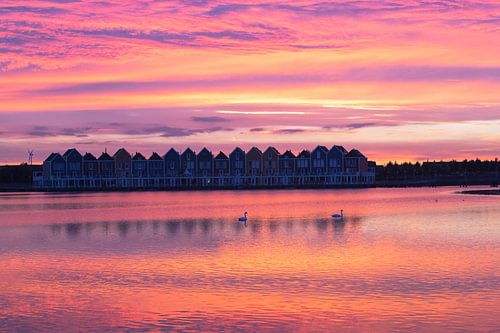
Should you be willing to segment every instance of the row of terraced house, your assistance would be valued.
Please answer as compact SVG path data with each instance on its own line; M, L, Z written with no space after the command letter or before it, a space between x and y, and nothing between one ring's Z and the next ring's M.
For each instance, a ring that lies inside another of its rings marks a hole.
M188 148L181 153L172 148L162 156L154 151L148 159L139 152L132 154L122 147L111 156L105 151L97 158L91 153L82 154L75 148L68 149L64 154L53 153L43 162L43 172L34 175L34 187L49 189L115 189L146 188L178 189L187 188L238 188L255 187L348 186L371 185L375 180L375 163L370 161L359 151L355 149L348 151L343 147L335 145L330 149L321 145L311 151L303 150L297 155L288 150L281 154L275 147L269 147L263 152L255 146L247 152L238 147L228 155L220 151L215 157L206 147L198 153Z

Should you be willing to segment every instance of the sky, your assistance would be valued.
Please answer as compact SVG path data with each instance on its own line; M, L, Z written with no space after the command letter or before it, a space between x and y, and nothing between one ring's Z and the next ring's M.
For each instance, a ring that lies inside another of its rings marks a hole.
M21 1L3 0L0 5L0 164L27 161L27 149L35 150L34 162L40 162L52 151L62 151L71 147L98 155L106 148L110 153L121 147L149 155L153 150L163 154L171 147L182 150L189 146L199 151L205 145L216 154L220 150L230 152L235 145L247 149L255 145L263 149L271 144L280 150L291 149L295 152L318 145L342 145L349 149L356 148L376 162L500 157L500 1L415 1L411 0L349 1L273 1L149 0L91 1L69 0Z

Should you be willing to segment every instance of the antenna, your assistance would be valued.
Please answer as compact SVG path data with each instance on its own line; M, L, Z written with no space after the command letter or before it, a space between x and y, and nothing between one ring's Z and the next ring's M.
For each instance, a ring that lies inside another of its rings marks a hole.
M28 148L28 162L31 166L33 162L34 151L33 150L29 150Z

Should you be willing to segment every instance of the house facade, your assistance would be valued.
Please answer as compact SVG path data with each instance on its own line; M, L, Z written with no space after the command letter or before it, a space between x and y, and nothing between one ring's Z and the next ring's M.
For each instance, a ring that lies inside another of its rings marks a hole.
M75 148L68 149L62 156L59 152L50 154L44 162L42 176L37 178L37 182L42 179L41 187L62 189L83 188L95 189L118 188L158 188L173 189L177 188L258 187L300 186L365 186L373 184L375 180L376 164L370 161L358 149L353 149L348 152L341 146L334 145L330 150L319 144L313 151L303 150L296 156L290 149L281 154L275 147L269 147L263 152L257 147L251 148L247 153L237 146L229 155L219 152L215 158L209 148L204 148L197 154L189 147L181 154L171 147L163 157L154 152L148 159L138 151L132 156L122 147L112 157L105 151L97 158L89 152L82 156Z

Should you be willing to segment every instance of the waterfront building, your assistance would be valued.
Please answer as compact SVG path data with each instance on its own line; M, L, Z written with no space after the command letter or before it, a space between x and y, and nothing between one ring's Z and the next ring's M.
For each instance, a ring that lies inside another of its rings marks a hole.
M262 160L263 154L260 149L256 147L252 147L246 154L245 160L246 162L246 167L247 183L251 185L255 185L260 184L259 180L263 170L263 165Z
M115 161L113 157L111 157L106 151L102 153L98 159L98 164L99 168L98 170L100 177L108 178L116 176L115 175Z
M213 173L213 155L207 148L203 148L197 155L197 177L201 177L202 185L206 185L206 184L210 183L210 179Z
M364 186L373 184L375 180L376 163L370 161L356 148L348 152L341 146L334 146L329 150L324 146L319 145L311 152L303 149L296 157L290 149L281 154L275 147L268 147L263 153L258 147L253 147L246 153L238 146L228 156L220 151L215 158L209 148L204 148L197 154L189 147L181 154L172 148L162 157L154 151L147 160L141 152L136 152L133 157L122 147L111 157L105 150L97 160L90 152L83 156L74 148L68 149L64 154L52 153L44 162L41 176L34 177L36 187L51 189L102 189L125 188L163 188L167 189L237 187L315 186Z
M233 186L241 186L243 183L243 178L246 174L246 164L245 162L246 158L246 154L241 148L237 147L229 154L230 166L230 170L231 182Z
M84 177L92 178L96 178L99 174L99 164L96 158L93 154L87 152L83 157L83 173Z

